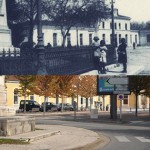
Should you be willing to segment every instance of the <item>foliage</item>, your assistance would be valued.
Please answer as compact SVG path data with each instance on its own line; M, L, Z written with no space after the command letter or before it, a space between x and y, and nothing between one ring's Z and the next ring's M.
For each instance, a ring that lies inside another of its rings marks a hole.
M25 97L33 93L29 90L33 85L33 83L35 79L35 76L29 75L17 75L19 76L15 76L20 82L20 90L19 88L18 93L20 96L24 96Z
M58 26L60 27L63 39L62 47L63 45L64 47L66 38L69 33L70 29L74 26L79 25L79 23L91 25L91 24L94 25L98 19L105 18L106 12L105 14L106 8L106 7L102 1L103 0L97 0L93 1L89 0L72 0L71 2L68 0L48 0L47 2L46 14L49 18L49 20L53 22Z
M58 79L57 80L57 76L43 75L40 75L36 76L36 77L32 87L30 89L33 93L41 96L47 97L52 96L52 94L57 87L56 83Z
M86 98L90 98L96 95L97 91L96 93L97 87L97 77L96 76L92 76L86 75L88 76L81 76L81 89L80 94L81 96Z
M142 23L136 22L132 22L131 25L131 29L134 30L150 30L150 21L144 23L143 21Z

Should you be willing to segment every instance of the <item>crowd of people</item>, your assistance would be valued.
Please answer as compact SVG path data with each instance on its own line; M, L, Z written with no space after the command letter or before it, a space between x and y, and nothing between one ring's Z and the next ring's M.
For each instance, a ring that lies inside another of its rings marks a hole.
M105 67L107 63L107 48L104 40L99 40L99 39L96 35L93 39L94 41L93 46L95 46L94 57L94 64L97 71L98 69L98 74L104 74L108 73L105 71L107 71ZM120 72L125 73L127 73L127 55L126 48L127 46L125 38L122 38L121 40L121 44L119 46L117 50L118 56L118 63L123 65L123 70Z

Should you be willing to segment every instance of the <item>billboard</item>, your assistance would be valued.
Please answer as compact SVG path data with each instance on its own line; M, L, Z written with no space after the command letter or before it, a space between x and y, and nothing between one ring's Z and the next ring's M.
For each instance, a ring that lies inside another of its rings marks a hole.
M97 94L104 95L109 95L113 94L114 89L114 85L109 84L108 81L110 78L110 76L97 76Z

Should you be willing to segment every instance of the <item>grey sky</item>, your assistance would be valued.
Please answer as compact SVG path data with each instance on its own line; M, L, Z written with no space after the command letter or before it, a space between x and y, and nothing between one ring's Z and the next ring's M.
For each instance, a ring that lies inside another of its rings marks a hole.
M132 21L136 21L140 22L144 21L144 22L146 21L150 21L150 0L115 0L115 7L119 9L119 14L122 15L128 16L132 18Z

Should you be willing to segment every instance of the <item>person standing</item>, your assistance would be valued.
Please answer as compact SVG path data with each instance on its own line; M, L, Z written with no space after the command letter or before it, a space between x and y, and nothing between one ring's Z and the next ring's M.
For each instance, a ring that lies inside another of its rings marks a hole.
M121 40L121 44L119 46L117 50L118 54L118 63L124 64L123 65L123 69L122 73L127 73L127 51L126 50L127 46L125 38L122 38Z
M107 62L106 53L107 55L106 51L107 53L107 48L105 44L105 42L106 41L102 40L100 42L100 54L101 52L100 56L101 54L100 59L100 70L102 74L106 74L106 68L105 67Z
M99 39L96 35L93 39L94 41L93 46L95 47L94 56L94 64L96 71L97 69L99 74L100 72L100 54L101 56L100 49L100 44Z

